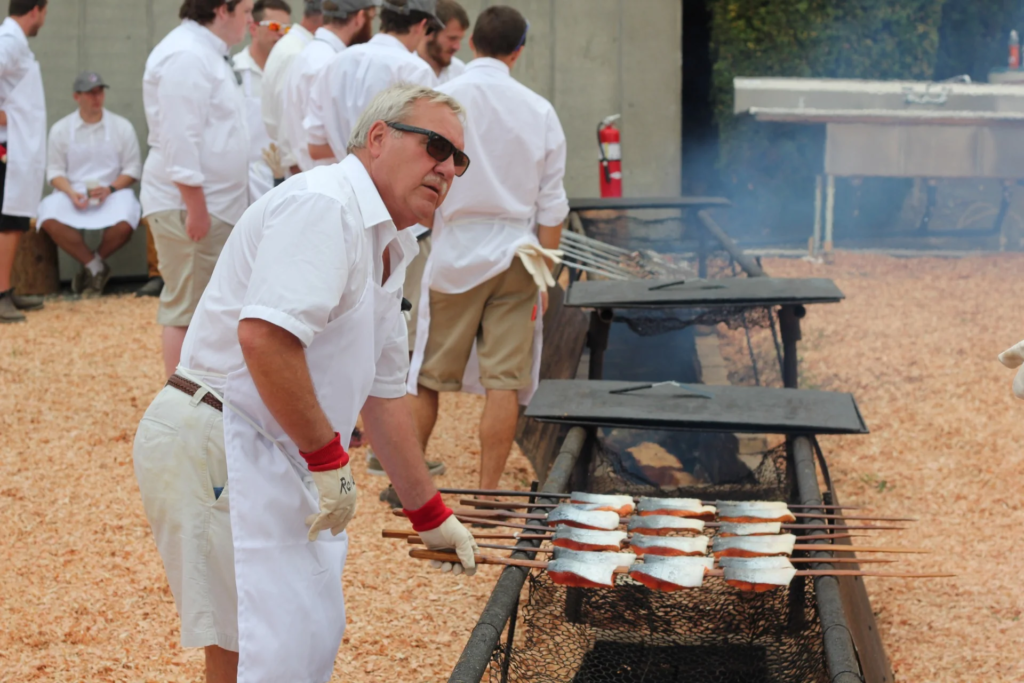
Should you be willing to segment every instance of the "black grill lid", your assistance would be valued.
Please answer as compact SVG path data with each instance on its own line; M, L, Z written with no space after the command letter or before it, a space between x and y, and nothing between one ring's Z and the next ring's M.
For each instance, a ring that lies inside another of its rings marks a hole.
M759 277L755 278L726 278L707 280L674 281L670 280L646 280L624 281L599 280L573 283L569 288L564 305L574 307L616 308L671 307L764 306L802 304L833 303L840 301L845 297L832 280L823 278L800 279Z

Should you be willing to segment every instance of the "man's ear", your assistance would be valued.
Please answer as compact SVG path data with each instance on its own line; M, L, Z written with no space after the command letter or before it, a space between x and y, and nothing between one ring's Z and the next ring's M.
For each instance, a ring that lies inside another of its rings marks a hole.
M373 158L379 157L382 152L384 141L384 137L388 134L389 130L387 124L382 120L378 120L373 124L368 132L367 139L367 150Z

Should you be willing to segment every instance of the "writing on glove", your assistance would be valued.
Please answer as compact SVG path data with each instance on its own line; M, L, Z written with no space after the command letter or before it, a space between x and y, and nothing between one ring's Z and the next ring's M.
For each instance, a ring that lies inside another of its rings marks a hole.
M335 537L342 532L355 514L358 494L349 464L349 456L341 445L340 435L336 433L334 439L322 448L312 453L300 453L307 463L319 496L319 512L306 518L306 523L309 527L308 538L310 542L315 541L320 532L329 529Z
M456 575L463 573L471 577L476 571L475 557L479 549L471 533L454 515L451 509L445 506L438 492L427 504L416 510L404 510L426 547L432 550L454 550L459 558L459 563L431 561L431 566Z

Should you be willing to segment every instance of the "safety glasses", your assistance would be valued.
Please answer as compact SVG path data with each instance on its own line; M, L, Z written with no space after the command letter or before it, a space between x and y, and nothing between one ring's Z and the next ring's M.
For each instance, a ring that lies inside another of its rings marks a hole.
M449 157L453 157L457 177L461 177L466 171L470 164L470 159L464 152L456 148L453 143L444 137L432 131L395 122L386 123L390 128L400 131L427 136L426 152L437 162L445 162Z
M271 31L282 34L282 35L287 34L291 27L291 24L286 24L276 21L264 20L259 22L259 26L267 28Z

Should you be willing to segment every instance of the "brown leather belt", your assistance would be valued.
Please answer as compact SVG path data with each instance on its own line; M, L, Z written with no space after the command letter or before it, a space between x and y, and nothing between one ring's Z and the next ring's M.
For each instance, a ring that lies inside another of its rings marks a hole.
M201 388L198 384L182 377L174 373L165 384L193 397ZM212 407L218 411L223 412L223 403L207 391L201 399L200 402Z

